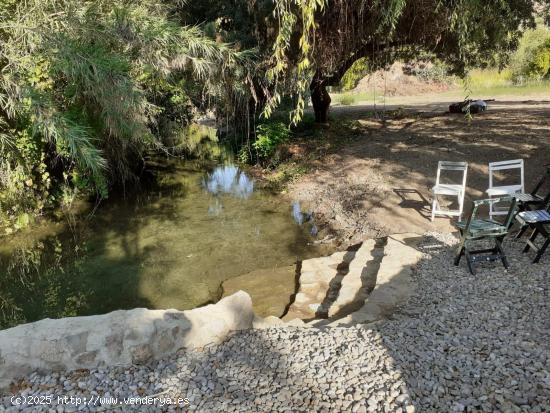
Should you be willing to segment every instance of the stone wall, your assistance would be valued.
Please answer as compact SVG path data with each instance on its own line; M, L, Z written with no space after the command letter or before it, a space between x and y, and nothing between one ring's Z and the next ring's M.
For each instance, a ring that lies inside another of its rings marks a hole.
M69 370L105 366L128 366L132 364L142 364L175 352L180 349L200 348L208 344L221 342L231 331L252 328L254 316L250 296L242 290L214 304L188 311L135 309L116 311L103 315L57 319L46 319L0 331L0 388L5 388L12 380L35 371Z

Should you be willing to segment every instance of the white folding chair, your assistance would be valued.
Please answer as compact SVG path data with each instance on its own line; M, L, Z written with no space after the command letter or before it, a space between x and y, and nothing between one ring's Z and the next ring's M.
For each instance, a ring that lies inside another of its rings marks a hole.
M432 189L433 196L431 220L434 221L435 215L458 216L460 221L463 210L468 164L468 162L439 161L437 171L436 184ZM462 184L440 184L441 172L445 170L458 171L463 171ZM438 195L457 196L459 210L442 210L439 203Z
M489 163L489 187L486 191L489 197L511 196L517 193L524 193L524 162L522 158L517 160L513 160L494 162ZM515 180L513 184L499 185L494 185L494 179L493 175L498 171L511 170L515 169L518 170L520 176ZM508 211L508 208L499 207L496 203L491 203L489 213L491 220L494 215L506 215Z

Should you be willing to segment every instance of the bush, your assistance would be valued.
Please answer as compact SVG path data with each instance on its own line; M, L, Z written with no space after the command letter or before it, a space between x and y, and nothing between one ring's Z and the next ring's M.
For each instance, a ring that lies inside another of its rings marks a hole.
M434 64L422 61L418 61L404 66L403 71L405 73L416 77L425 82L445 82L449 80L448 72L448 68L444 64L438 60L432 57Z
M524 80L535 79L539 80L548 74L548 68L545 69L546 64L550 50L550 30L544 26L533 30L527 30L520 41L518 48L511 58L510 67L514 83L522 83Z
M256 140L253 145L259 161L264 162L272 158L278 146L288 141L290 134L289 128L283 122L266 122L257 126L256 133Z
M50 205L54 200L54 195L51 186L52 182L45 163L45 144L32 135L31 131L23 130L19 131L9 130L12 151L3 154L0 147L0 182L0 221L5 227L3 231L0 230L0 235L4 232L9 233L27 226L31 221L31 217L36 215L45 207Z
M356 103L356 98L354 95L348 94L346 94L341 97L340 102L341 105L351 105Z
M24 227L48 205L58 203L53 197L64 193L67 185L81 193L90 190L103 199L107 196L109 185L138 180L146 151L158 149L169 150L165 145L187 136L183 127L190 123L196 108L204 108L211 97L214 106L229 96L224 87L230 76L237 76L244 54L206 36L198 26L182 26L172 16L171 7L155 1L114 1L84 2L77 0L0 0L0 68L2 72L0 79L0 223ZM198 148L201 142L188 142L191 151Z
M527 65L527 76L533 79L540 80L548 76L550 71L550 38L543 43L539 46L533 51L530 59Z
M348 91L354 89L358 85L359 81L363 78L369 73L368 58L364 57L359 59L353 63L351 67L346 71L340 82L341 87L342 91Z

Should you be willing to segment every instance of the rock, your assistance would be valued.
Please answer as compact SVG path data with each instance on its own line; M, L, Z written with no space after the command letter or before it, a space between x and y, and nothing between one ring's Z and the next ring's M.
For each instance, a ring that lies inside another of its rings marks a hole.
M254 313L262 317L266 317L273 316L278 317L282 316L291 298L295 291L296 265L282 267L259 269L240 276L228 279L222 283L223 297L229 296L240 290L247 292L251 297L253 304L253 309Z
M132 364L145 364L153 359L153 352L149 344L141 344L136 346L135 346L130 349Z
M280 318L273 316L269 316L264 318L256 316L255 315L253 322L253 328L258 329L270 328L276 326L280 326L286 324Z
M70 361L78 357L96 360L107 357L131 357L131 350L138 348L146 365L116 366L108 362L88 369L58 373L33 372L11 388L15 395L34 395L43 393L88 397L93 393L104 397L132 397L141 394L182 395L189 398L191 411L419 412L486 411L542 413L550 405L550 381L548 378L548 292L550 290L550 265L531 265L529 256L521 253L523 242L507 241L505 247L511 262L509 272L500 271L495 263L479 264L479 276L471 277L463 265L454 267L451 235L429 234L414 248L422 253L421 261L404 273L416 285L409 299L393 309L391 318L382 318L375 325L348 324L346 326L299 324L291 326L274 318L249 320L248 328L214 337L210 344L196 349L194 346L157 356L171 341L206 322L208 311L193 321L188 330L182 328L181 312L162 312L149 321L155 327L141 326L131 320L125 327L98 335L92 330L87 338L77 326L68 340L53 335L52 345L45 346L45 365L48 368L68 358ZM224 316L215 316L227 325L244 327L235 319L238 313L247 312L246 302L237 299ZM12 364L12 353L0 350L0 371ZM10 394L0 399L0 410L19 411L11 405ZM173 411L173 407L140 406L144 412ZM93 412L101 410L93 406L77 408ZM57 406L44 407L41 411L56 411ZM198 341L203 341L204 330L198 331ZM24 354L28 341L19 342ZM95 359L88 352L99 351Z
M128 366L133 363L142 364L171 354L182 348L201 348L208 344L221 342L231 331L252 328L253 315L250 297L243 291L220 300L217 304L186 311L137 309L115 311L104 315L43 320L0 331L0 361L4 364L0 370L0 388L5 388L15 378L34 371L69 370L93 367L103 365Z

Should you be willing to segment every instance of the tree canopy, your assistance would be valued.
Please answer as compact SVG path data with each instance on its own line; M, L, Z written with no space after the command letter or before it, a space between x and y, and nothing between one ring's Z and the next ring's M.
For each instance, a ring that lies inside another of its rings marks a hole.
M296 110L293 115L294 122L299 119L303 111L305 94L309 90L318 121L324 122L330 102L325 86L336 85L354 62L361 58L368 58L371 71L387 65L398 59L408 60L422 51L431 53L449 64L454 71L462 74L470 67L490 62L504 62L508 54L516 47L522 30L534 27L536 14L547 15L548 1L535 2L528 0L311 0L304 1L288 0L277 0L275 10L279 25L272 58L272 65L268 74L274 85L274 91L267 109L268 113L279 100L282 93L293 93L296 98Z
M242 160L257 161L273 151L289 135L280 119L273 120L274 125L257 125L257 121L266 123L280 102L290 103L292 123L301 119L307 99L311 97L317 122L326 122L330 98L326 87L337 85L350 68L360 74L387 66L399 59L406 61L423 54L442 59L455 73L464 74L471 66L502 65L524 31L535 26L535 16L548 16L550 0L293 0L207 0L195 2L176 0L0 0L0 221L19 220L23 213L42 211L46 205L55 205L78 191L105 198L111 187L137 181L147 152L178 153L187 138L185 129L197 114L213 111L225 134L240 135ZM549 43L544 39L537 47L525 51L532 58L522 71L545 77L550 67Z
M104 0L28 0L20 2L2 0L0 27L0 185L11 189L3 193L4 212L30 202L47 194L41 205L62 194L51 192L52 180L69 182L72 187L86 188L106 197L109 184L124 183L134 177L146 149L165 148L165 143L171 135L178 134L190 120L196 108L204 108L204 102L223 104L238 87L232 88L225 86L244 73L247 54L208 36L198 26L186 24L175 17L174 9L165 4L147 0L126 1Z

